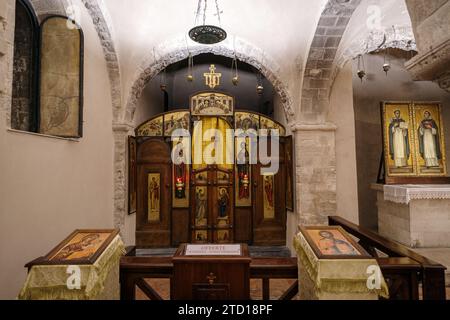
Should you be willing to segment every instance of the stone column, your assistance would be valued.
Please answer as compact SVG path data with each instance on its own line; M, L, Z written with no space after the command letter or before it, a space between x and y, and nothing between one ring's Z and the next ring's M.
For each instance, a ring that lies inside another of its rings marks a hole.
M113 124L114 144L114 151L115 149L114 158L114 214L113 218L114 226L117 228L123 229L127 212L127 197L128 193L127 184L127 147L128 135L130 135L133 129L132 127L126 124Z
M296 194L298 221L303 225L320 225L327 224L327 216L336 214L337 205L336 200L337 196L336 185L336 156L335 135L336 127L334 124L326 123L324 124L301 124L293 127L293 132L295 132L296 172Z

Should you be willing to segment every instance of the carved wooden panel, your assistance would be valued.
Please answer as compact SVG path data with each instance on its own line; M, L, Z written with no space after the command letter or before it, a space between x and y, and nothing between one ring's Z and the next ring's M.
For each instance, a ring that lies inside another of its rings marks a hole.
M193 171L193 181L191 191L191 219L192 241L196 243L206 243L210 242L219 243L228 243L233 242L234 236L234 214L233 171L218 168L215 164L206 168Z
M171 176L170 149L168 144L162 138L152 138L138 144L138 154L137 161L138 165L137 200L136 229L136 245L139 247L169 247L171 244Z
M286 245L286 224L285 187L286 172L284 154L284 142L280 140L279 161L279 169L277 173L273 175L262 174L262 165L255 165L253 170L254 174L253 178L255 182L254 189L255 198L262 200L254 202L253 219L253 245ZM264 208L271 205L274 208ZM267 179L268 175L271 178Z

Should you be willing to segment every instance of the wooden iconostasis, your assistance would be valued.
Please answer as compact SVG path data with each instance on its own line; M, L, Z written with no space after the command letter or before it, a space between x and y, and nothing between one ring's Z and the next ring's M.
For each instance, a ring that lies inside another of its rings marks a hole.
M286 245L286 209L293 210L293 147L292 136L285 137L285 127L265 116L252 112L234 111L234 98L215 92L205 92L192 97L190 110L178 110L156 116L136 128L136 137L129 137L129 214L136 212L136 245L141 248L177 246L182 243L246 243L254 245ZM276 158L279 162L279 170L271 174L263 173L264 166L258 157L257 146L261 141L268 145L268 154L274 155L267 132L271 129L278 129L279 154ZM250 130L250 135L238 137L229 134L230 130ZM182 137L177 130L183 129L189 134Z

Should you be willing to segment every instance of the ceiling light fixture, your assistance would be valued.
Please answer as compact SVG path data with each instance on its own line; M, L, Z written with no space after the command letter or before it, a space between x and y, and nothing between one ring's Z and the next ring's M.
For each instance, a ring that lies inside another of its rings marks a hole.
M201 44L215 44L220 42L226 39L227 35L226 31L220 27L221 23L220 14L221 12L218 4L218 0L214 0L216 8L216 14L218 21L219 26L208 24L207 25L206 20L208 5L208 0L199 0L196 14L195 23L196 26L189 31L189 37L194 41ZM200 16L203 9L203 24L197 26L198 19Z

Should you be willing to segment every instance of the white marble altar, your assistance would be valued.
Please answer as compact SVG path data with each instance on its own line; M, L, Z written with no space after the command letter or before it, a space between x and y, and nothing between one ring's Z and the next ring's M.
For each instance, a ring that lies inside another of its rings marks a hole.
M450 247L450 185L385 185L373 184L372 189L377 190L378 224L378 230L381 235L413 248L427 248Z

